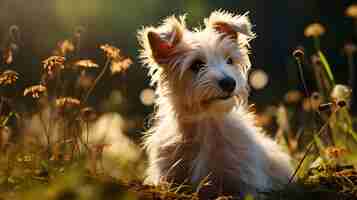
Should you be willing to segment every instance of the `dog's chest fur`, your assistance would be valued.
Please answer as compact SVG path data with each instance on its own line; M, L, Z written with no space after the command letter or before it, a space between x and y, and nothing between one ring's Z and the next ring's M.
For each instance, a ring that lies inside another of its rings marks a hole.
M219 119L210 118L194 122L183 122L177 125L177 120L162 120L159 126L155 128L155 131L148 140L152 139L159 143L152 146L160 146L156 149L152 149L148 146L149 151L154 152L150 161L156 163L152 170L161 172L159 176L166 177L167 181L184 182L197 185L208 176L208 180L214 183L217 187L222 187L223 191L231 190L228 188L234 186L234 190L251 190L250 186L264 188L270 185L270 181L266 174L268 169L263 168L269 163L261 163L268 161L264 155L264 148L260 144L265 138L253 124L247 123L247 120L242 119L239 112L233 112Z

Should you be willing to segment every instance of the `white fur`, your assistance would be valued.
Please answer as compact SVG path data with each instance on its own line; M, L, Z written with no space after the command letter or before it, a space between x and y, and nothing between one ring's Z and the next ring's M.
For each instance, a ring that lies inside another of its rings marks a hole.
M156 93L158 97L156 101L157 110L155 115L153 127L149 130L145 139L145 145L149 158L149 167L147 171L147 182L154 184L159 184L164 181L180 183L185 182L197 186L207 175L215 188L216 192L232 193L236 195L276 189L287 183L291 172L290 157L281 151L278 145L269 138L263 135L262 130L254 125L254 115L246 111L245 101L248 94L247 75L250 65L248 54L248 41L254 37L247 15L239 16L220 11L216 11L205 21L206 27L201 30L190 31L186 27L182 17L180 21L173 17L166 19L163 24L157 28L152 27L141 30L139 38L143 47L141 57L150 70L153 84L157 85ZM235 80L236 86L232 94L228 94L219 87L218 81L228 75ZM196 74L189 68L196 59L203 61L206 66ZM227 64L228 56L233 59L234 64ZM227 95L233 95L229 98L219 99ZM166 49L157 48L166 46L171 47Z

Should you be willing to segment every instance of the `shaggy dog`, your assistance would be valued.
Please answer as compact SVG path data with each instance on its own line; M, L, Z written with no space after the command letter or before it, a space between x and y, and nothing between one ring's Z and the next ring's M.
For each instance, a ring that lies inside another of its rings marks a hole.
M159 184L163 182L188 183L196 187L204 180L209 180L213 189L217 194L226 193L235 195L256 194L260 191L267 191L278 188L287 183L291 172L290 158L287 154L283 153L277 144L269 138L263 135L262 130L255 126L254 116L246 110L248 106L244 103L248 95L247 73L251 65L248 56L249 41L255 37L251 29L251 25L246 15L236 15L221 11L215 11L204 22L204 27L190 30L186 27L183 15L178 19L173 16L165 19L159 27L147 27L139 32L138 38L142 46L141 57L144 64L149 68L152 84L156 84L156 109L153 127L149 130L144 142L149 158L149 164L146 181L152 184Z

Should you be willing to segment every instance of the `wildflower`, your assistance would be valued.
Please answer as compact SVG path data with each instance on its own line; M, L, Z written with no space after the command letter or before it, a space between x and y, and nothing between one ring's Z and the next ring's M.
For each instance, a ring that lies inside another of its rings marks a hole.
M0 76L0 85L9 85L15 83L17 81L19 74L16 72L12 70L5 70Z
M332 91L330 95L332 99L337 101L340 100L349 101L351 98L352 93L352 89L348 86L340 84L336 84Z
M45 86L41 85L36 85L26 88L23 95L26 96L31 95L33 99L34 98L38 98L47 91L47 88Z
M68 40L65 40L58 42L57 46L58 46L59 55L64 56L69 52L73 52L75 48L73 42L72 42Z
M108 44L104 44L106 45L101 45L100 47L104 52L108 58L114 60L120 58L120 49L117 48Z
M111 64L110 69L111 67L111 73L114 74L120 73L126 71L133 62L132 61L130 58L126 58L124 59L117 59L112 61Z
M81 60L74 62L74 65L79 67L88 68L97 68L100 66L91 60L89 59L83 59L85 60Z
M52 56L43 61L43 66L45 70L49 75L53 74L53 71L57 69L64 69L64 67L65 57L61 56Z
M351 5L348 7L347 8L345 11L345 15L349 17L357 19L357 4L352 4L354 5Z
M300 101L302 97L303 96L301 92L297 90L291 90L289 91L288 92L284 97L285 101L288 103L296 103Z
M326 147L325 153L328 157L333 158L339 158L346 155L348 152L349 151L345 148L333 147L328 147L327 149Z
M62 97L57 99L56 98L55 104L57 108L58 108L61 113L72 110L75 108L79 108L81 102L80 101L80 100L70 97Z
M303 48L299 48L301 47L298 48L294 50L292 55L297 59L303 58L304 56L304 52Z
M6 48L3 53L3 57L4 63L8 65L12 63L13 61L13 52L11 48Z
M317 37L323 35L326 31L323 25L322 25L318 23L314 23L309 25L305 28L304 33L305 37Z

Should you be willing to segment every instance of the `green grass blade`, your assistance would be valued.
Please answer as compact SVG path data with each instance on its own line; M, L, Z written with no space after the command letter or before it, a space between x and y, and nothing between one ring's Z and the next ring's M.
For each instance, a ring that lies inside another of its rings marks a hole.
M333 86L334 84L335 86L335 81L332 73L331 68L326 58L323 53L322 53L319 49L318 54L323 65L328 75L329 79Z

